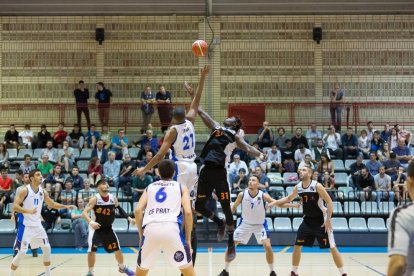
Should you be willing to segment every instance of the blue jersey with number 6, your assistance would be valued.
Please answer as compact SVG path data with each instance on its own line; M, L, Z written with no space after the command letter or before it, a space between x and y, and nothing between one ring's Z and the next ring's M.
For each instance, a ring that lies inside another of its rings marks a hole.
M176 222L180 224L182 223L181 203L182 193L181 184L175 181L168 181L160 180L149 185L146 189L148 198L144 216L143 225L144 226L150 223Z
M195 133L193 124L190 121L186 120L182 124L178 124L171 127L176 129L177 133L176 139L172 145L171 150L170 159L174 161L190 161L190 162L194 161L196 157L195 150Z

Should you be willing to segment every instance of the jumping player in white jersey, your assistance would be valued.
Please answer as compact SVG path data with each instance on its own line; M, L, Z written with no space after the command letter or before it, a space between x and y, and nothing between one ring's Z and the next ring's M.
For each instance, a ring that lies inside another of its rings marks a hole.
M107 181L102 179L97 184L98 193L89 200L88 204L82 213L82 217L89 223L88 246L88 270L87 276L93 276L93 272L96 260L96 251L101 244L107 253L115 252L115 258L118 263L118 269L120 273L124 273L130 276L135 275L134 271L124 265L124 259L117 236L112 227L112 225L115 219L115 210L116 208L121 216L128 219L129 223L135 224L135 220L129 217L119 204L117 199L114 195L109 193L109 185ZM92 212L92 217L88 216L89 212Z
M299 196L303 206L303 221L298 230L292 257L292 267L291 276L298 276L298 267L300 262L302 246L312 247L316 238L320 248L329 248L335 263L341 275L346 276L342 258L336 246L332 229L331 220L333 209L333 202L323 186L318 182L311 179L313 172L312 168L306 166L299 169L301 181L295 186L292 193L286 197L272 202L269 206L286 204L292 201Z
M177 181L187 187L189 191L190 199L195 200L196 186L198 181L197 166L194 161L196 157L195 150L196 137L193 125L197 114L204 85L205 79L209 71L209 67L207 64L201 71L201 75L198 86L194 95L188 112L186 113L184 107L176 107L173 112L173 116L175 123L166 134L162 145L160 149L157 153L145 167L136 169L133 173L133 175L142 175L163 160L170 149L170 159L174 161L176 172L173 180ZM193 231L192 243L193 253L192 259L194 264L196 256L196 242L195 231ZM186 89L193 91L190 85L186 84Z
M254 235L258 244L263 244L266 254L266 258L270 271L270 276L276 276L274 269L274 263L273 252L271 244L267 222L265 218L266 216L266 202L269 203L275 201L268 195L259 190L260 179L255 174L249 177L248 188L238 194L238 196L231 209L233 214L241 203L241 219L234 233L235 247L239 244L247 244L253 234ZM218 276L229 276L229 270L230 262L225 261L225 269ZM300 204L289 204L289 203L279 207L288 208L293 207L298 208Z
M195 272L192 265L191 252L191 232L193 224L191 207L188 189L184 185L172 180L175 172L175 165L173 161L169 160L164 160L159 163L158 170L162 180L150 184L145 190L138 203L135 213L135 217L139 235L140 243L140 249L137 262L136 276L145 276L154 265L161 251L164 252L166 260L171 266L179 268L184 276L194 276ZM183 208L184 213L185 233L184 238L181 225L184 219L180 208Z
M409 203L398 207L399 208L394 209L390 216L391 221L388 233L388 249L389 259L387 276L414 276L414 202ZM411 162L407 169L407 179L406 184L409 195L411 199L414 199L414 162Z
M40 187L42 180L42 173L38 170L32 170L29 174L31 184L21 190L16 197L13 206L13 211L23 214L23 227L19 228L21 239L17 239L17 246L14 247L19 251L13 259L10 271L10 276L14 276L15 272L25 255L29 245L30 244L32 248L41 248L43 253L43 261L45 268L45 275L50 276L51 274L50 264L51 250L47 235L41 223L41 210L44 202L50 207L56 209L73 209L77 207L73 205L64 205L54 202L49 196L46 190L44 190Z

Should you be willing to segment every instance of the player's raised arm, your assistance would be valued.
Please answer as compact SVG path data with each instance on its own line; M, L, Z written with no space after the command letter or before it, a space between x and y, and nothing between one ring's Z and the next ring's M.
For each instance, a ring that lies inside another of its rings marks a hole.
M236 134L235 139L236 137L236 142L238 147L249 154L256 157L260 157L262 160L264 157L264 155L258 150L254 147L250 145L238 134Z
M204 123L209 129L213 129L214 128L219 127L219 123L213 120L209 114L204 111L200 106L198 109L198 113Z
M280 208L299 208L300 206L300 204L296 204L288 203L280 204L274 203ZM263 194L263 197L265 201L269 203L269 204L278 201L274 199L268 194Z
M233 214L236 212L238 206L241 204L243 196L243 192L240 192L237 197L233 205L232 204L231 210Z
M135 211L134 210L136 225L138 230L140 242L140 247L141 245L143 233L142 229L143 217L143 213L147 205L148 199L147 190L145 189L137 205L137 207Z
M193 227L193 215L189 194L187 187L181 184L180 183L181 187L182 193L181 201L183 209L184 214L185 232L185 238L187 243L191 251L191 234Z
M54 209L70 209L70 210L78 208L74 205L64 205L56 202L50 198L47 191L45 189L44 192L44 200L46 204L50 207Z
M37 212L37 208L35 207L32 209L24 209L21 205L28 194L28 190L27 188L23 188L18 194L16 198L14 200L12 209L15 213L16 212L24 214L34 214Z
M332 230L331 219L333 211L333 203L331 198L322 185L323 184L318 183L317 184L316 188L319 195L325 202L327 207L327 217L323 226L325 226L325 230L327 231L331 231Z
M278 200L272 200L272 201L269 205L269 207L272 207L276 205L279 207L285 205L283 204L287 204L291 202L298 196L298 192L296 186L295 186L291 194L286 197L283 198Z
M205 79L209 71L209 65L205 65L203 69L201 70L201 74L198 86L194 95L191 103L190 108L186 115L186 118L193 123L194 123L198 110L200 104L201 96L203 91Z
M177 136L177 132L175 128L171 128L166 134L164 138L164 141L162 145L156 155L142 168L138 168L131 174L134 176L140 176L144 174L151 169L161 161L162 161L174 142Z
M89 213L95 206L97 202L97 200L96 195L89 200L89 201L87 205L84 209L82 213L82 217L86 220L91 227L96 230L100 228L100 224L95 222L90 218Z

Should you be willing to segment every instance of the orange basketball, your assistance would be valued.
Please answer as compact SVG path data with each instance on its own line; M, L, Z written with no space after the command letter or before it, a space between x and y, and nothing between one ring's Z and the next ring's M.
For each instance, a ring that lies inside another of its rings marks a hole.
M208 46L206 42L207 41L201 40L196 40L192 45L192 51L196 57L200 57L205 56L208 50Z

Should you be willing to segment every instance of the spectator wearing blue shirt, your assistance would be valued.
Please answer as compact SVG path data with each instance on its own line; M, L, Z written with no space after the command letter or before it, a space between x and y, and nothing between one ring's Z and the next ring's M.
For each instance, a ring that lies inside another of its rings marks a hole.
M151 87L152 86L146 86L144 91L143 92L142 91L140 96L141 100L141 107L143 122L143 126L141 129L141 133L143 133L145 128L151 123L151 119L154 112L154 104L156 101L156 97L155 93L152 92Z
M255 173L254 173L260 180L259 189L264 192L267 193L267 189L268 189L270 184L270 180L264 172L260 166L259 166L255 168Z
M95 124L91 124L90 127L89 131L86 133L85 148L95 148L96 145L98 140L99 140L100 134L97 130L96 132L96 128Z
M381 162L377 160L377 156L376 152L371 152L370 155L370 161L366 163L366 167L368 168L369 173L373 176L377 175L381 166Z
M341 115L343 106L342 105L343 100L344 102L345 91L344 89L340 89L340 87L338 83L336 83L332 92L331 90L330 97L330 108L331 120L332 124L339 133L341 129Z
M384 162L385 172L387 174L390 176L392 181L394 181L397 179L398 175L399 168L401 167L400 161L397 160L395 152L392 152L391 151L389 160L388 160Z
M375 131L372 138L370 147L370 151L376 151L374 152L381 151L383 149L383 145L385 141L383 139L382 141L381 135L379 131Z
M341 138L341 142L343 146L344 151L343 154L343 159L345 159L350 158L348 157L355 158L358 154L358 140L357 136L353 133L353 129L352 127L348 127L346 134L344 134Z
M384 129L381 133L381 137L384 141L388 141L389 137L391 136L391 132L389 124L388 123L384 125Z
M71 173L72 174L68 177L67 178L65 182L70 181L72 184L73 189L76 191L78 191L84 188L84 182L83 178L79 175L79 171L78 167L73 167Z
M119 129L118 131L118 135L113 137L111 143L112 146L111 149L116 155L116 159L119 160L124 159L125 156L128 152L128 140L123 129Z
M157 138L153 137L153 132L151 129L147 129L149 130L146 130L146 134L142 140L141 143L141 148L144 148L145 143L146 144L150 144L150 148L155 152L159 151L158 150L159 144Z
M108 181L110 185L116 187L118 191L119 180L120 168L120 163L116 160L115 159L115 153L111 152L107 155L109 155L109 160L104 164L103 169L103 174L104 178Z
M401 138L398 141L398 146L392 149L392 151L396 154L397 160L399 160L401 164L402 168L403 166L406 170L408 166L408 161L412 160L412 158L410 150L408 146L406 146L405 141L405 139Z

